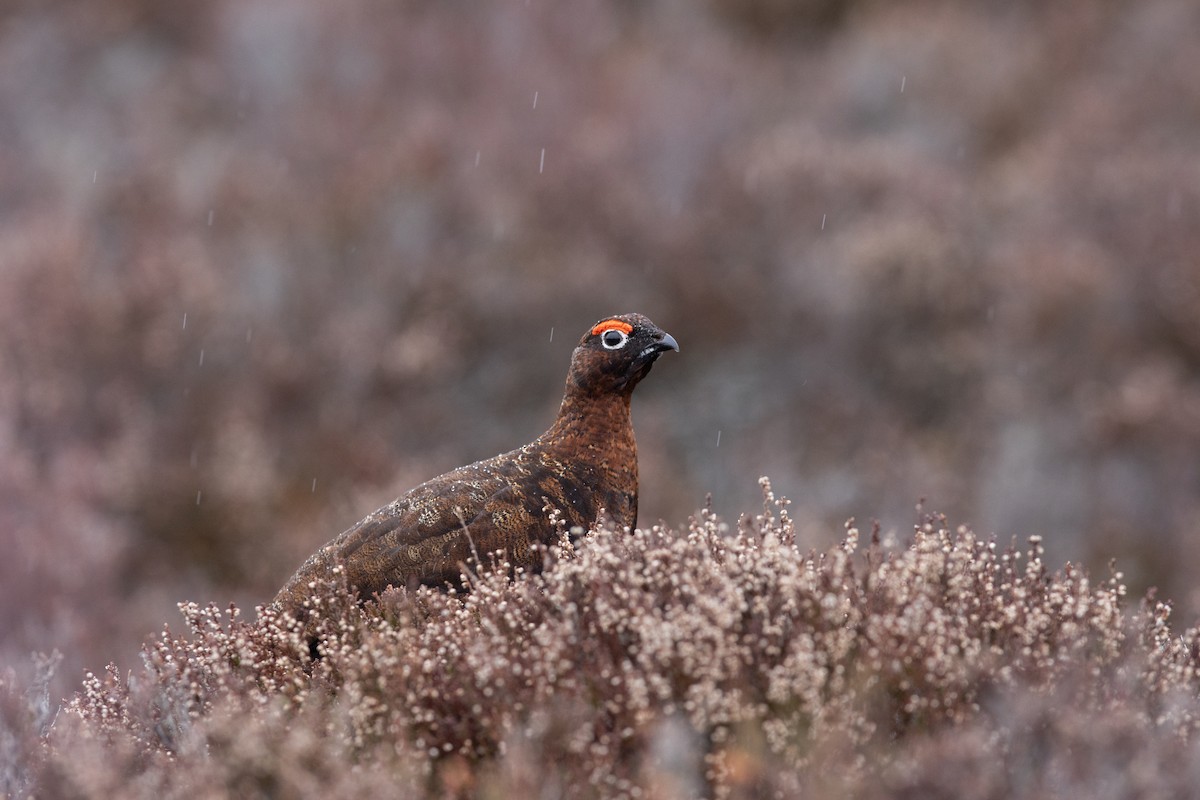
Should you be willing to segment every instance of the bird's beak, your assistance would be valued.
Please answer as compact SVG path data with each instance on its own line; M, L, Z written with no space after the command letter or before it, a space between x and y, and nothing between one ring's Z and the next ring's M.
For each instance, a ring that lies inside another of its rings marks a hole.
M663 353L669 350L679 351L679 346L676 340L669 334L659 330L654 342L645 347L637 356L639 363L652 363Z
M680 348L675 338L666 332L662 332L662 334L655 346L658 349L662 351L671 350L679 352Z

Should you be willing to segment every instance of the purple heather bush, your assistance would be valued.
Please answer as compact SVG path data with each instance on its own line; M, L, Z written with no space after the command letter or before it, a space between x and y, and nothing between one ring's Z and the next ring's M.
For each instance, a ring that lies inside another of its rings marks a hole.
M3 778L14 796L340 796L353 791L390 791L429 797L915 797L1186 796L1194 780L1200 713L1200 631L1173 632L1164 603L1129 606L1119 572L1095 583L1079 568L1048 571L1039 540L1008 547L930 515L904 543L862 539L849 525L840 544L823 552L802 550L787 506L764 479L764 511L731 527L706 508L678 529L656 526L629 532L599 529L551 548L545 572L512 576L506 563L466 576L469 592L393 590L360 607L343 585L315 586L312 606L322 638L316 660L296 622L263 610L251 621L234 608L182 604L186 632L165 631L143 648L140 664L88 675L82 687L52 720L36 690L24 697L5 683L4 746L16 754Z

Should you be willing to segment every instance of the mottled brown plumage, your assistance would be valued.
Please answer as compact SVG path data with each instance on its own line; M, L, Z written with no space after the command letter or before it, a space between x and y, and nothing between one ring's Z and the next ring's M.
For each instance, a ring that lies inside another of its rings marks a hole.
M364 600L390 586L456 585L465 566L474 567L476 553L483 558L502 550L513 565L538 566L534 545L551 543L556 535L547 509L558 509L567 527L591 528L602 512L619 527L636 525L638 492L637 452L630 412L631 393L663 351L680 349L674 339L638 313L601 320L584 335L573 352L564 397L556 420L544 434L521 448L450 471L419 486L360 521L312 555L280 591L273 602L285 611L302 616L313 582L333 578L335 565L342 565L349 584Z

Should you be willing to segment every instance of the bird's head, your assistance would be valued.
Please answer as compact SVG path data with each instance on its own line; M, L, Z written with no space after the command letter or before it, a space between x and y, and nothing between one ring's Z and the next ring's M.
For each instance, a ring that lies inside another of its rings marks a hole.
M573 352L567 387L589 395L616 393L630 393L639 381L647 374L658 357L668 350L680 350L676 340L638 312L601 319L586 332Z

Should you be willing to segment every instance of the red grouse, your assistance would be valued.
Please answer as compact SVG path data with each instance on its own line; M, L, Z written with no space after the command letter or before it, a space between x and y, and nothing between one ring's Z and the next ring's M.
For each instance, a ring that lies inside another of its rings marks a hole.
M342 566L350 586L365 600L389 586L456 585L464 568L473 566L476 558L502 551L513 566L538 566L537 544L551 544L557 534L547 512L556 508L567 528L593 526L602 512L620 527L636 525L638 494L637 452L630 412L631 393L663 352L678 349L677 340L637 313L606 318L589 329L572 354L565 392L556 420L546 432L525 446L451 471L420 485L360 521L313 554L277 594L274 603L284 611L302 617L314 582L332 579L334 566Z

